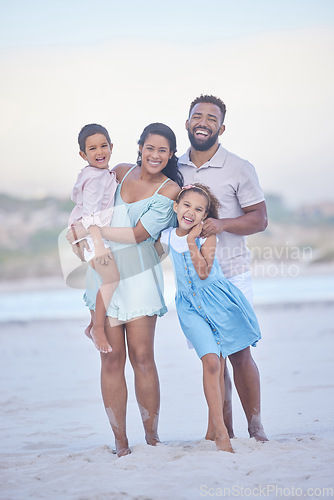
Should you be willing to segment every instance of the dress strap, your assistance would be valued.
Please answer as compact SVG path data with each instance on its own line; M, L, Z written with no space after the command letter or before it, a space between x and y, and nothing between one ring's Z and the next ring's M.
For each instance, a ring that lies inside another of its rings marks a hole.
M128 175L137 165L136 163L135 165L134 165L127 171L122 180L120 184L121 187L125 179Z
M158 188L155 192L154 194L157 194L160 189L170 180L172 179L168 178L158 187Z

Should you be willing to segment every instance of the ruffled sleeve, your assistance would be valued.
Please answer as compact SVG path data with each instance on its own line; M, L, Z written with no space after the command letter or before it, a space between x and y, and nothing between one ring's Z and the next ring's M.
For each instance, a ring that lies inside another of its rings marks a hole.
M142 224L147 231L153 239L157 240L164 229L171 226L176 227L176 215L173 209L174 201L162 195L158 194L152 200L149 204L145 213L141 216L140 220Z

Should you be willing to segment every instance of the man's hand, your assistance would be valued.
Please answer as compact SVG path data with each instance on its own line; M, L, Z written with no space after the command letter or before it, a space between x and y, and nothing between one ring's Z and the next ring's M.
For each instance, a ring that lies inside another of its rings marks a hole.
M220 219L208 218L209 219L205 219L203 223L203 227L201 235L202 238L206 238L214 234L218 234L222 232L224 230L223 221L224 220Z

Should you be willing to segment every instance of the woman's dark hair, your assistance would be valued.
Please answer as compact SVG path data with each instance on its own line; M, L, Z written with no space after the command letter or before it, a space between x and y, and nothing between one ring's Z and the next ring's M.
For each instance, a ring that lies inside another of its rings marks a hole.
M178 160L175 154L177 150L176 143L176 138L174 133L171 128L166 125L162 123L156 122L149 125L145 127L139 139L138 144L143 146L148 136L153 134L158 135L165 137L168 141L170 149L174 154L168 162L166 166L162 171L162 173L174 181L175 181L181 188L184 182L183 177L178 167L177 162ZM141 156L139 152L137 160L137 164L141 167Z

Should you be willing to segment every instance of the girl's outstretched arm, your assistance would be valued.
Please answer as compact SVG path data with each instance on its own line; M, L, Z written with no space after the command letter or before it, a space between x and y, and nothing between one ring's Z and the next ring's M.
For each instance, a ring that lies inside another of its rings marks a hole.
M193 264L198 275L201 280L206 279L210 274L214 259L215 255L216 245L216 236L214 235L209 236L203 244L200 250L196 243L196 239L201 232L202 228L202 223L193 228L188 235L187 240Z

